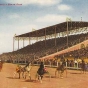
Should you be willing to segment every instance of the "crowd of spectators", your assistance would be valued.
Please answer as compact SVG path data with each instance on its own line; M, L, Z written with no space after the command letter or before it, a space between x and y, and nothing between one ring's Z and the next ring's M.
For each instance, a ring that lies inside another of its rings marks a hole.
M56 52L67 48L67 37L59 37L61 38L56 38L56 46L55 43L55 39L50 39L45 41L45 40L37 42L31 45L29 45L25 47L22 49L20 49L12 53L19 53L28 54L32 56L33 55L37 56L38 57L42 57ZM88 38L88 32L87 34L83 34L73 35L68 36L68 47L70 47L79 43L83 41Z

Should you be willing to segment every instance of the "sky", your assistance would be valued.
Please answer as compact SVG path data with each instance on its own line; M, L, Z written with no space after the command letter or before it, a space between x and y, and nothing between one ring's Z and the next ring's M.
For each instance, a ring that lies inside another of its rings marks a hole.
M61 23L66 21L66 18L71 18L72 21L81 21L81 16L83 21L88 21L88 0L0 0L0 54L8 52L12 52L13 50L13 38L15 34L18 35L33 31L31 30L33 29L38 30L38 29L53 25ZM16 40L14 44L15 50L17 50L17 42ZM22 48L22 42L20 42L20 48ZM26 42L25 45L26 47Z

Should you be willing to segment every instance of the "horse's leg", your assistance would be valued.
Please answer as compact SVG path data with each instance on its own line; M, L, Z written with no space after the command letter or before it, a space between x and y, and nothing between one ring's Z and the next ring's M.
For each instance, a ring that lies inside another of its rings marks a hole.
M41 81L43 77L43 76L42 74L41 77Z
M24 79L24 72L22 72L22 76Z
M1 66L1 70L2 72L3 63Z
M2 69L2 63L0 66L0 73Z
M81 67L80 72L82 75L82 69Z
M60 78L63 78L63 71L61 71L60 74Z
M35 81L38 76L38 73L36 73L35 77Z
M81 73L84 74L84 68L82 66L81 71Z
M60 70L57 70L57 77L60 77Z
M0 66L0 71L1 73L1 69L2 69Z
M30 78L31 81L31 76L29 76Z
M83 75L85 71L83 67Z
M19 71L18 75L19 73L19 78L20 80L20 75L21 73Z
M49 78L49 82L51 78L51 76L49 72L48 72Z
M38 79L39 81L39 77L40 77L38 74Z
M49 76L49 82L51 78L51 77L50 73L47 71L47 73Z
M57 70L55 72L55 78L57 75L57 71L58 73L58 78L60 73L60 72L61 71Z
M84 68L84 74L86 74L86 68Z
M61 70L60 72L60 78L62 75Z
M27 73L26 71L25 74L25 78L26 80Z
M67 69L65 69L66 73L66 78L67 76Z
M31 76L29 71L28 74L29 72L29 77L31 81Z
M57 69L55 72L55 76L56 78Z
M0 64L0 72L1 70L1 62Z
M17 73L18 72L14 72L13 74L13 78L15 78Z
M41 84L42 82L42 77L43 76L39 75L39 80Z
M24 79L24 72L22 72L22 76Z

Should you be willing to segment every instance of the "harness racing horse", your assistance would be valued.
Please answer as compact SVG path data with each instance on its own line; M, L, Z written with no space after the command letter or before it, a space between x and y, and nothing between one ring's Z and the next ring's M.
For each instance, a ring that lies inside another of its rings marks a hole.
M19 78L20 80L21 68L23 68L19 65L17 65L16 70L13 75L13 78L17 77L16 76L16 74L19 74Z
M27 75L30 77L30 81L31 80L31 76L30 72L32 68L32 66L30 64L29 66L21 68L22 77L26 79Z
M66 72L66 78L67 76L67 70L64 65L63 63L59 65L58 66L55 71L55 78L56 76L57 71L60 78L63 78L63 74L65 70Z
M84 60L82 60L81 65L81 73L84 73L82 74L86 73L87 69L87 62L86 64Z
M49 75L49 82L51 77L51 76L49 72L50 71L46 71L48 70L44 67L43 69L38 69L38 70L35 77L35 81L36 81L37 77L40 82L41 83L42 83L42 79L44 75Z
M20 74L22 74L22 77L26 79L27 74L30 78L31 79L30 71L32 67L31 65L23 67L18 65L15 72L14 73L13 79L14 78L16 77L16 74L19 74L19 80L20 78Z

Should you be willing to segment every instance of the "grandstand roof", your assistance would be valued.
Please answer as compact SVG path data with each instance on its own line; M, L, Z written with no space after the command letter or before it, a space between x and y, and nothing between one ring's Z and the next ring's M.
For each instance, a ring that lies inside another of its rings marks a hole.
M23 34L15 36L16 37L38 37L45 36L45 34L48 35L54 34L55 32L58 33L63 32L67 30L67 22L62 22L64 23L61 23L47 27L39 29L40 30L37 30ZM68 30L73 30L77 28L88 27L88 22L78 21L69 21L68 24Z

